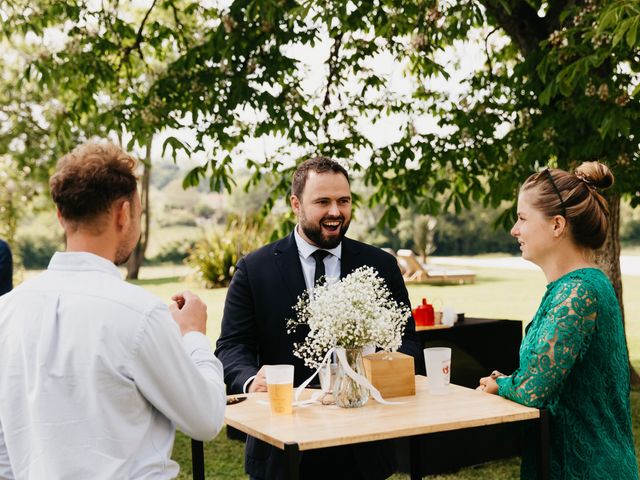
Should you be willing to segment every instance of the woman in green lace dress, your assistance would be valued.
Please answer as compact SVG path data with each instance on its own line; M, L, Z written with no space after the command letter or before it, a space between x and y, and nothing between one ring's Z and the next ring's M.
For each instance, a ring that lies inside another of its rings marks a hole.
M613 185L613 176L607 167L597 162L584 162L574 173L547 169L528 178L520 190L518 202L518 219L511 231L520 244L523 258L540 266L549 283L537 312L528 327L520 349L520 367L509 376L497 372L480 380L480 390L499 395L525 405L548 409L550 416L551 442L551 478L565 480L638 480L638 469L634 449L630 411L630 383L626 342L619 305L613 287L605 274L593 265L593 252L603 244L608 226L608 207L598 190ZM523 479L537 479L536 438L531 435L523 456L521 475Z

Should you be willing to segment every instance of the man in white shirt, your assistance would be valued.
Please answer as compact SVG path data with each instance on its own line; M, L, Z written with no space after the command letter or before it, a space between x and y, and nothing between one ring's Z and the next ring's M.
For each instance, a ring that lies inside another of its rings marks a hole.
M139 239L141 207L134 171L137 161L110 142L83 144L61 159L49 185L67 241L66 252L54 254L47 271L0 298L0 479L167 479L176 477L179 469L171 456L176 427L197 440L211 440L221 429L226 405L221 363L215 357L206 334L206 305L189 291L174 296L170 307L142 289L123 281L116 266L126 260Z

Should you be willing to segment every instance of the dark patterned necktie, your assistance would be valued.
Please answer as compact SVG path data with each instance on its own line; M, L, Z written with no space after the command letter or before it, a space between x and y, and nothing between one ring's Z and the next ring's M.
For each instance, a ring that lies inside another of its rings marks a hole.
M311 254L315 260L314 285L314 286L323 284L325 281L324 277L321 282L319 279L325 276L325 271L324 258L330 253L324 250L318 249Z

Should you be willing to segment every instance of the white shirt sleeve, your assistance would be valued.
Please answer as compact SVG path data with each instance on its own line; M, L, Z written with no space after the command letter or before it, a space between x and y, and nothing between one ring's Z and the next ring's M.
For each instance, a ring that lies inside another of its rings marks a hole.
M168 418L184 433L197 440L212 440L217 434L223 425L226 397L222 363L214 356L209 339L201 333L191 332L182 337L178 326L171 316L167 307L163 305L151 311L146 320L144 327L139 331L131 367L132 377L138 388L151 404Z
M251 382L255 379L257 375L252 375L244 382L242 390L242 393L248 393L248 388Z

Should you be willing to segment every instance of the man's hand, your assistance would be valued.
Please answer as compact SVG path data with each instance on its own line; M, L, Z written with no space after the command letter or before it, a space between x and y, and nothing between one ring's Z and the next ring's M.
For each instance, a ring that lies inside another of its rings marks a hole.
M196 295L186 291L172 296L173 303L168 307L174 319L179 326L183 336L188 333L194 331L206 334L207 308L206 304Z
M254 379L250 384L248 389L248 393L259 392L267 392L267 387L265 371L265 366L263 366L257 373Z

